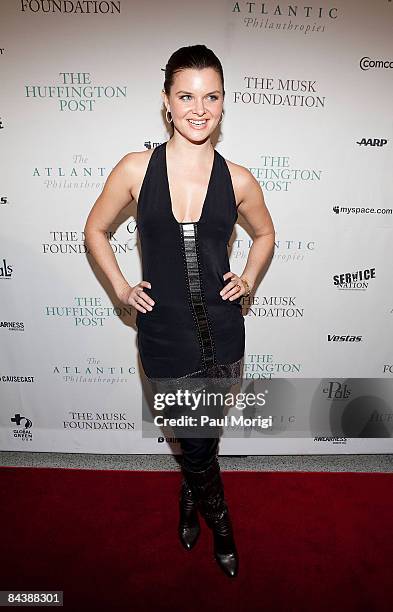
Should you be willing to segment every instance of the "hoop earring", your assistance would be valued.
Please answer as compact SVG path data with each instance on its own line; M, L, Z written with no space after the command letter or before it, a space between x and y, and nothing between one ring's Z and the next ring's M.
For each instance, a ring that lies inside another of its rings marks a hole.
M169 123L173 122L173 118L171 116L171 118L169 121L168 116L168 111L170 114L170 110L169 112L167 108L166 113L166 121Z
M221 117L219 122L217 123L220 124L221 123L224 115L224 112L222 111Z

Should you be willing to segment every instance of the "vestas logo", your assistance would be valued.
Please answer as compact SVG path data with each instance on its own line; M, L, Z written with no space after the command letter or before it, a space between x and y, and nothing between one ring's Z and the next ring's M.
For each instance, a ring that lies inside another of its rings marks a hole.
M111 14L116 13L120 14L121 6L121 1L93 0L79 0L75 1L69 0L21 0L20 8L21 12L27 12L29 11L35 13L39 12L46 13L66 13L89 14Z
M362 341L362 336L360 335L356 336L350 335L334 335L328 334L327 337L328 342L358 342Z
M362 138L361 141L357 141L355 142L359 145L368 146L379 146L381 147L387 144L388 140L387 139L373 138L375 139L368 138L370 139Z

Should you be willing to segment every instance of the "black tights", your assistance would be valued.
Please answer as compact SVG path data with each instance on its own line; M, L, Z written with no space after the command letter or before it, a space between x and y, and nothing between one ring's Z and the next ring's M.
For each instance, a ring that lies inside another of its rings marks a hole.
M201 471L206 469L211 465L215 458L218 450L219 438L189 438L179 437L179 441L182 451L182 464L184 468L193 471Z
M220 427L209 427L210 437L203 437L203 430L198 427L199 437L189 437L192 432L192 427L174 426L172 428L174 434L178 439L182 452L182 465L184 468L194 472L206 470L213 462L218 453L218 449L220 438ZM201 385L200 380L194 381L186 379L180 383L175 385L174 388L190 389L192 391L219 391L224 394L232 387L229 385L222 384L216 386L210 380L204 380ZM183 411L187 414L193 414L189 409L188 411L173 405L170 409L166 408L164 412L166 416L170 417L179 416ZM205 410L210 416L221 417L223 412L222 405L219 404L215 406L210 406ZM154 387L155 389L161 391L171 390L171 384L168 379L162 384Z

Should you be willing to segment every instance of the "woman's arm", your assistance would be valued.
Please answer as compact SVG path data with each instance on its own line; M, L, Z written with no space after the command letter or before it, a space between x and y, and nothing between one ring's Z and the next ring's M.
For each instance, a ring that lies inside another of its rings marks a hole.
M102 192L97 199L88 215L84 229L86 243L92 255L111 283L116 294L119 299L130 286L121 271L108 239L106 233L122 209L128 205L133 199L132 192L132 179L135 161L135 153L127 153L116 165L110 173L106 181Z
M244 218L251 228L253 243L250 249L246 265L241 276L247 280L250 287L251 291L254 289L256 281L260 273L267 267L272 255L274 251L275 231L271 216L266 206L262 190L259 183L255 178L250 171L242 166L237 166L236 179L236 194L240 203L238 205L238 211Z

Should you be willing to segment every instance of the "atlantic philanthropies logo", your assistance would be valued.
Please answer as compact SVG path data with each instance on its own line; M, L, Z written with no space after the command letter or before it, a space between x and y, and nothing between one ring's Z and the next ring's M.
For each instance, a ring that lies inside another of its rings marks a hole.
M58 100L59 108L60 111L80 112L91 111L95 110L95 105L98 100L106 99L127 98L127 86L109 85L95 85L92 81L91 73L87 72L59 72L60 83L52 85L32 85L30 84L25 86L26 97L43 99L48 98L52 98Z

